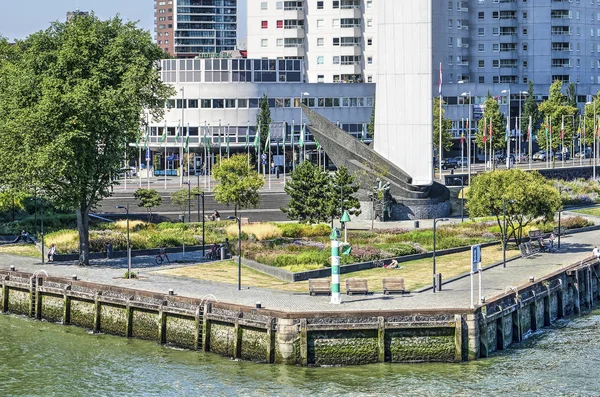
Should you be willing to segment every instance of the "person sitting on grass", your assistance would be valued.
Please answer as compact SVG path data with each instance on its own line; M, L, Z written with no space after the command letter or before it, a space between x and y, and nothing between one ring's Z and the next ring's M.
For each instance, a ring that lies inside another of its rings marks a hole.
M219 212L215 209L212 214L211 217L212 221L220 221L220 216Z

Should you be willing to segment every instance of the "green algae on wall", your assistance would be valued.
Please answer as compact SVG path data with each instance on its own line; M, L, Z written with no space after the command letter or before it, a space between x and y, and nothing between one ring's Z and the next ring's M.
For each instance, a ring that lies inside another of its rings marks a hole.
M156 311L154 313L137 309L133 309L132 317L133 315L132 324L132 337L149 340L157 340L158 336L158 320Z
M358 365L378 362L378 355L377 330L366 330L364 331L340 331L318 332L310 332L308 338L308 356L309 363L319 366L328 365Z
M497 342L498 344L497 335L497 321L492 321L487 324L488 328L486 329L488 330L487 334L489 353L495 352L497 349ZM486 337L486 335L481 335L481 337Z
M454 336L455 328L450 328L411 330L386 330L386 358L389 357L389 361L394 362L452 362L455 358L455 345Z
M63 322L64 308L64 297L53 296L49 295L40 295L41 301L41 317L46 320L50 322L61 323Z
M241 359L257 362L266 362L266 356L268 341L267 332L264 330L244 328L242 330Z
M195 330L196 324L194 317L183 317L167 314L166 335L166 343L178 347L190 349L194 349L195 347L194 339L196 334Z
M81 327L89 329L94 329L95 306L94 302L78 300L72 299L70 306L70 324Z
M100 330L105 333L110 334L122 336L127 336L126 332L127 328L127 324L126 309L123 307L118 307L105 304L101 304L100 321Z
M210 351L227 357L233 357L234 353L234 343L235 337L234 326L216 322L212 322L210 329Z
M23 291L10 288L8 294L8 311L11 313L25 315L29 315L30 307L31 295L29 291Z

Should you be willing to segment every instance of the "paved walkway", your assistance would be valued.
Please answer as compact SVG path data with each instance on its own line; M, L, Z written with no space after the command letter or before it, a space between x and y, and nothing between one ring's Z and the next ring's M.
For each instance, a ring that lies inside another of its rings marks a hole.
M218 301L253 306L258 301L266 308L284 311L338 311L375 310L468 308L470 304L470 281L469 277L445 284L442 291L434 294L430 291L405 295L385 296L379 293L366 296L343 296L343 305L331 305L327 296L310 297L307 293L293 293L245 287L239 292L236 285L173 277L156 274L155 270L181 266L182 263L159 267L154 264L154 257L137 257L133 259L133 266L142 278L129 280L121 279L127 266L126 260L120 259L93 261L92 266L86 267L62 263L43 264L31 258L0 254L0 269L6 269L13 264L18 271L32 272L42 269L46 270L50 276L68 277L75 273L80 280L88 281L165 293L171 288L179 295L200 298L211 296ZM504 293L508 286L516 286L527 282L531 276L538 278L590 256L593 247L600 242L600 231L592 231L568 236L562 239L561 249L558 253L540 254L528 259L518 259L508 262L506 270L500 266L483 271L483 294L489 300L494 296ZM189 253L184 257L180 254L170 254L172 261L198 262L198 253ZM401 277L401 270L396 273Z

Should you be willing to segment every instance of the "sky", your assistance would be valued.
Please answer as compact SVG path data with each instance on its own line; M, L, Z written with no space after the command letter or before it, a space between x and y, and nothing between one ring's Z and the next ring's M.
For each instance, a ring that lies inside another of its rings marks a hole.
M23 39L35 32L47 29L52 21L65 21L67 12L77 9L84 11L93 11L101 19L108 19L119 13L123 20L139 21L139 27L153 32L154 0L30 0L26 1L10 0L2 0L9 4L2 7L8 11L0 24L0 35L12 41L16 39ZM245 37L245 13L247 0L239 0L238 27L241 34Z

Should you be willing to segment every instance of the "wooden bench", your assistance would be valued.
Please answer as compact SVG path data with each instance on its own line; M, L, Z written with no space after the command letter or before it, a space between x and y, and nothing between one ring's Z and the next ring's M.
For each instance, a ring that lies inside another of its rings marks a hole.
M565 236L566 232L566 228L563 226L561 226L560 229L558 227L554 227L553 230L553 234L555 234L557 236Z
M542 237L542 231L540 230L530 230L528 234L530 239L532 240L536 240Z
M357 294L355 293L367 295L369 291L368 290L368 279L352 278L348 278L350 279L346 279L346 291L347 295Z
M531 244L531 242L526 242L525 245L528 256L533 255L539 252L539 248L534 248Z
M405 288L404 278L400 277L387 277L382 279L383 291L383 295L387 295L391 293L397 293L404 294L407 292Z
M318 294L322 294L331 295L331 278L321 278L319 279L309 279L309 292L310 296L314 296Z

